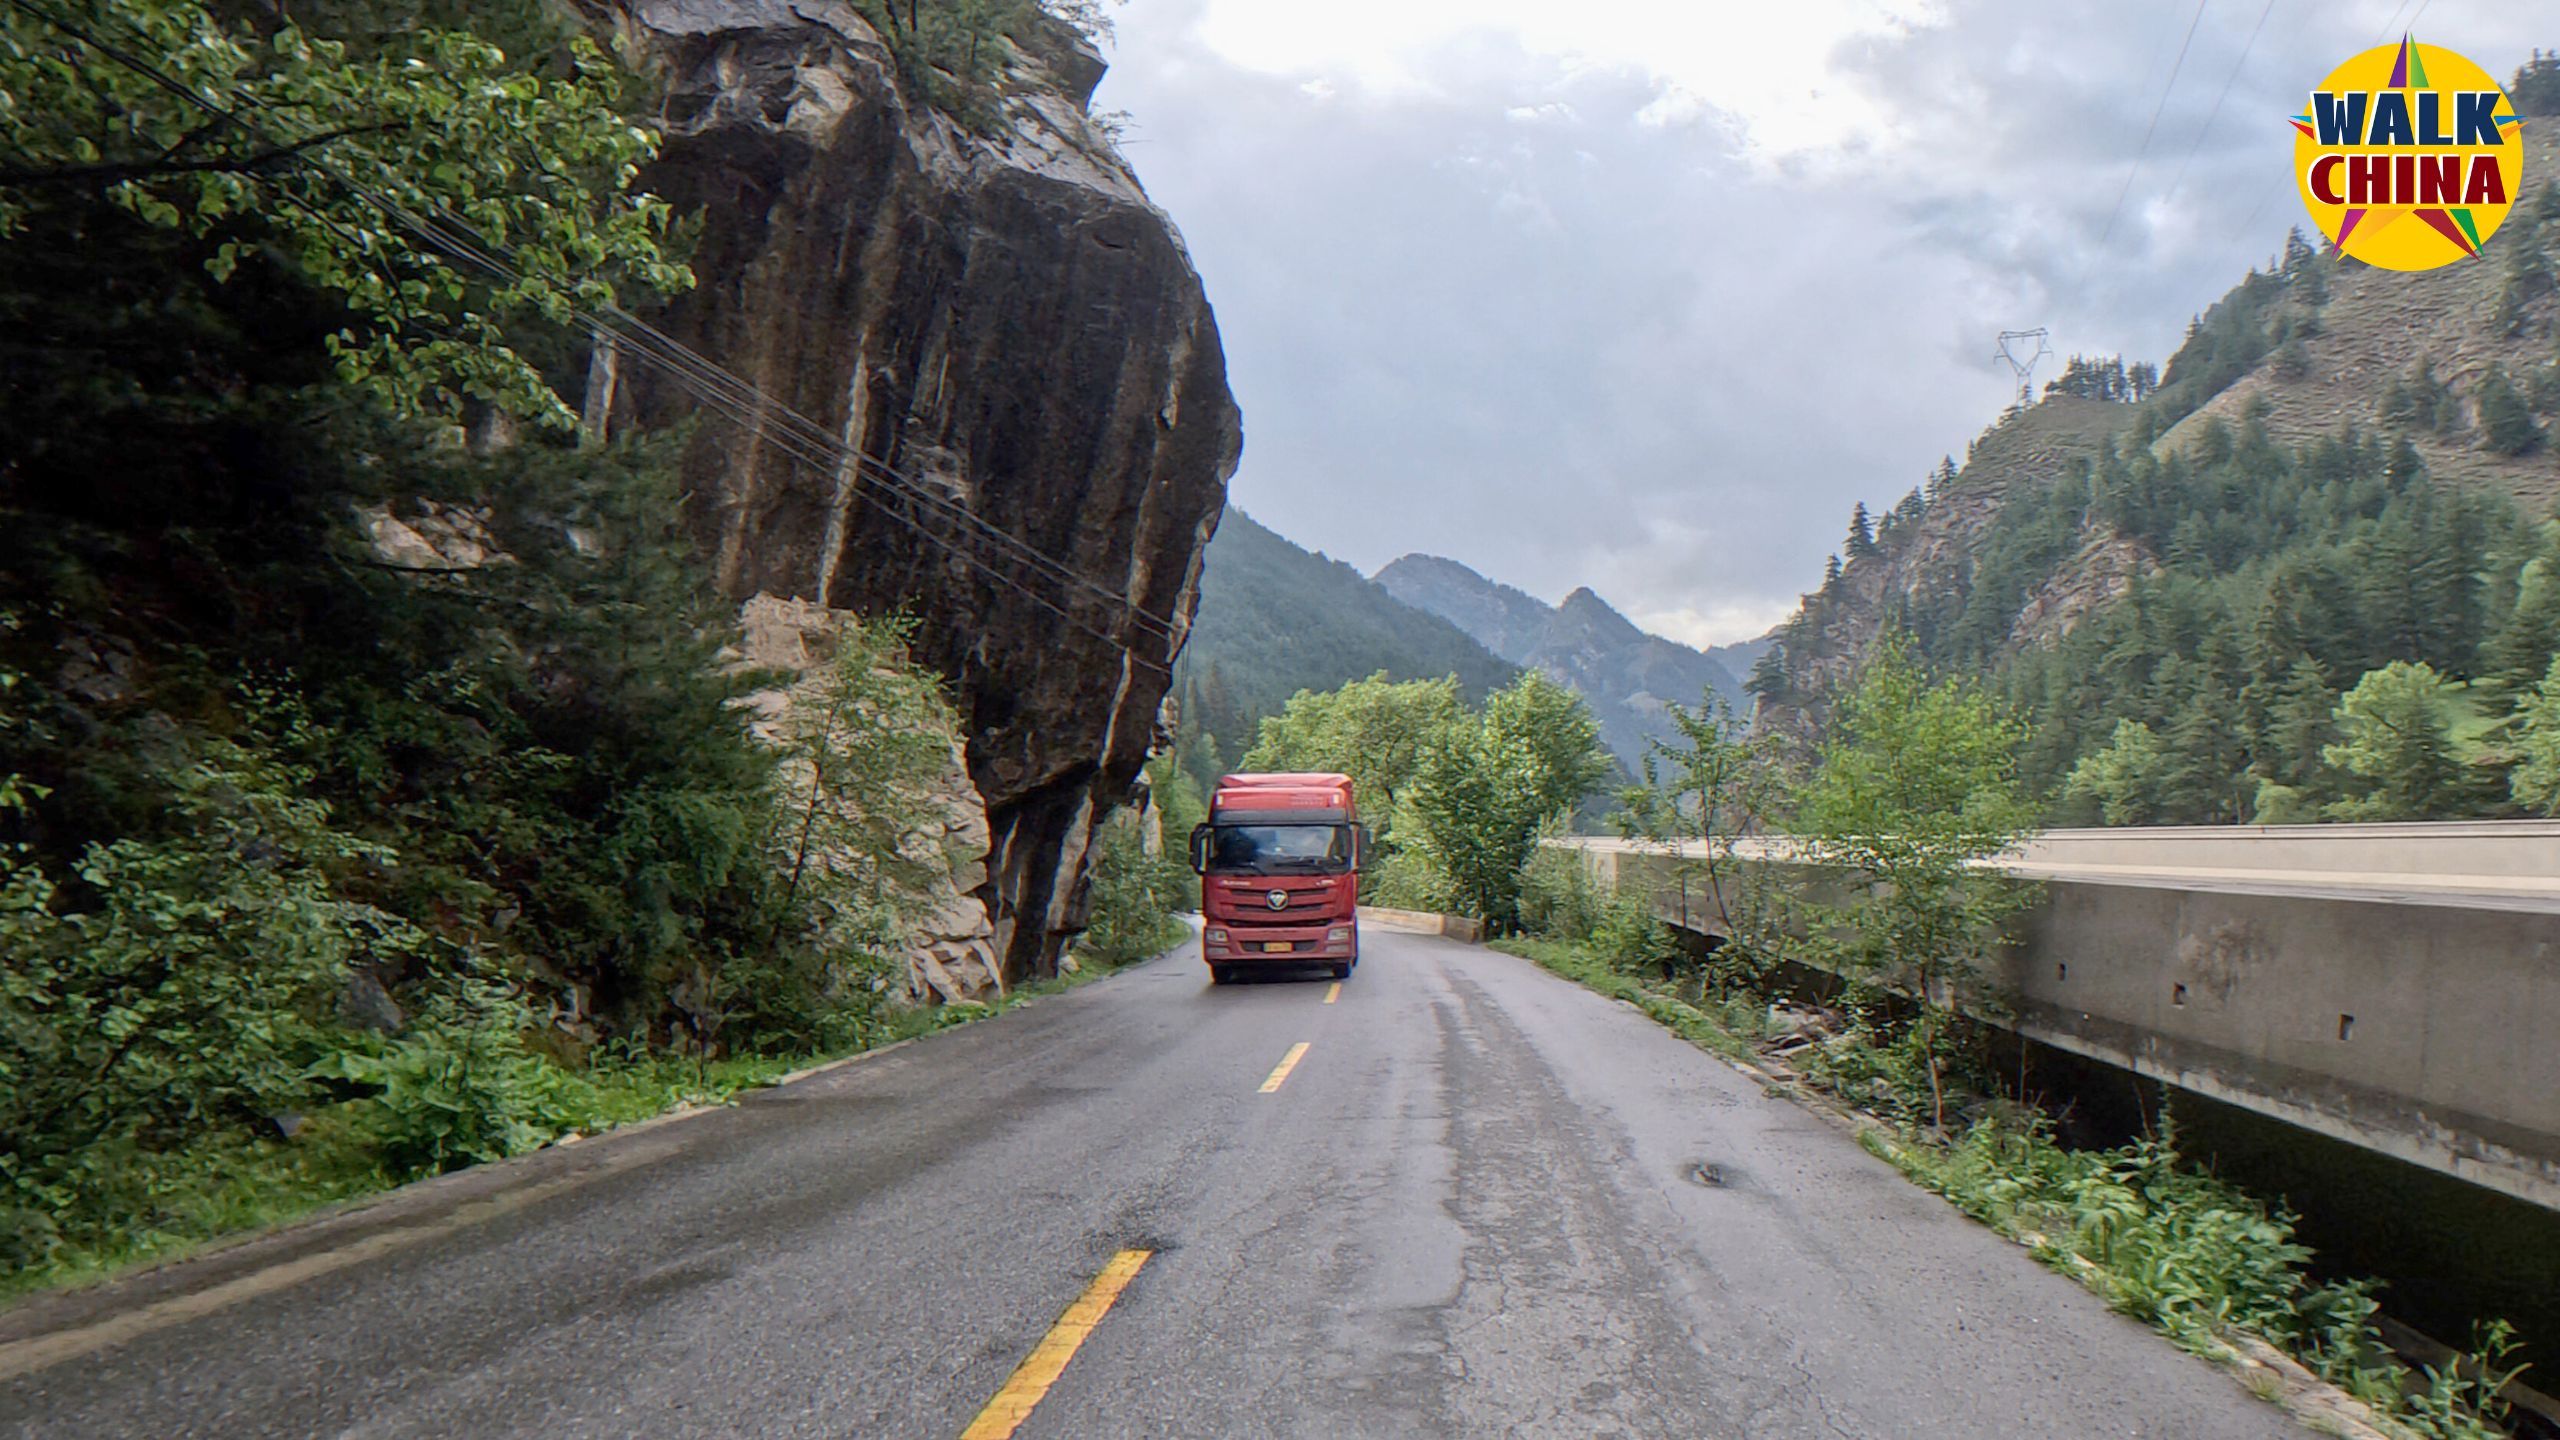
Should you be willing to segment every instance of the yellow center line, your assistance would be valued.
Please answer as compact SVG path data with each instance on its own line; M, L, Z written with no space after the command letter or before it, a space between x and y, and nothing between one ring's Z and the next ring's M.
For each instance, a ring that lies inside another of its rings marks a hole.
M1342 982L1336 981L1330 984L1321 1003L1328 1004L1336 1003L1342 991Z
M968 1426L960 1440L1008 1440L1048 1392L1074 1355L1152 1253L1143 1249L1125 1249L1117 1252Z
M1295 1043L1258 1089L1260 1094L1269 1094L1278 1091L1309 1048L1309 1041Z

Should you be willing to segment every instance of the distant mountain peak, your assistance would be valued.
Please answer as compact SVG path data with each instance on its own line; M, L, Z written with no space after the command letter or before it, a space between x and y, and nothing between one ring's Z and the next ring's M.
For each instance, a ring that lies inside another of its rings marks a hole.
M1522 663L1544 634L1554 612L1526 592L1488 579L1458 561L1427 554L1409 554L1380 569L1372 579L1396 598L1452 623L1497 655L1516 664Z
M1231 504L1209 549L1195 622L1177 668L1177 692L1189 726L1218 740L1224 762L1239 760L1253 741L1257 721L1278 711L1299 689L1328 690L1382 671L1398 681L1454 675L1470 698L1507 683L1518 673L1513 666L1443 618L1408 605L1346 564L1302 549Z
M1552 608L1517 589L1490 580L1458 562L1430 555L1407 555L1378 571L1376 582L1402 602L1446 620L1507 660L1541 672L1585 696L1611 748L1632 765L1651 738L1667 733L1665 704L1697 706L1711 689L1738 705L1744 702L1734 674L1710 655L1643 630L1588 587L1578 587Z

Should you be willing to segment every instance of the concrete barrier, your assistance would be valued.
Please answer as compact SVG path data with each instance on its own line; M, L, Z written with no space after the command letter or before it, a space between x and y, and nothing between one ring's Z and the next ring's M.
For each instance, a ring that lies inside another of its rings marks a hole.
M1361 906L1358 912L1361 923L1389 931L1442 936L1467 943L1481 943L1484 934L1483 923L1472 918L1438 913L1378 907Z
M2000 968L2018 1034L2560 1211L2560 825L2544 821L2441 824L2129 829L2047 832L1994 864L2045 886L2042 902L2019 918ZM1675 854L1622 842L1572 839L1603 883L1644 888L1665 921L1710 934L1714 926ZM1745 864L1794 866L1781 840L1752 846Z

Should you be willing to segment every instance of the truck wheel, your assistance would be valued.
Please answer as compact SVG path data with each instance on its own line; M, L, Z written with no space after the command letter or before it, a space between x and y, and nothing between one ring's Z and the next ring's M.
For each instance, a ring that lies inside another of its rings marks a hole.
M1350 977L1354 967L1352 962L1336 962L1330 966L1332 978L1336 980L1344 980Z
M1210 968L1212 985L1226 985L1232 983L1234 976L1232 967L1212 964Z

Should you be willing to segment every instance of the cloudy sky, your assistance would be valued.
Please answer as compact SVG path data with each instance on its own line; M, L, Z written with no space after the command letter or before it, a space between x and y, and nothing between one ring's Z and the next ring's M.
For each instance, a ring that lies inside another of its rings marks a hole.
M1127 154L1184 231L1218 313L1248 439L1234 498L1284 535L1368 569L1413 549L1445 554L1550 600L1587 583L1649 627L1703 645L1759 634L1817 580L1856 500L1887 506L1998 414L2014 383L1993 354L1999 330L2049 326L2055 349L2163 360L2190 317L2276 250L2301 208L2290 187L2288 115L2335 63L2407 25L2503 74L2560 34L2556 0L2203 0L1785 0L1785 4L1590 0L1127 0L1097 108L1125 112Z

